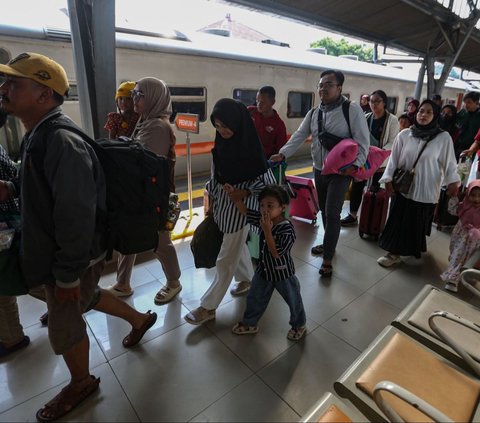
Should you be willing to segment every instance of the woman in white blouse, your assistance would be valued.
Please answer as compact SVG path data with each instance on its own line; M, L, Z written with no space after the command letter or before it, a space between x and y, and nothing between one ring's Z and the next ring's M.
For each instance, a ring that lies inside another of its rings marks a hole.
M387 166L380 182L384 182L387 192L394 194L392 183L394 173L397 168L411 170L418 156L413 182L407 194L395 193L392 199L388 220L379 242L381 248L388 252L376 261L382 266L389 267L401 262L400 256L413 256L419 259L422 252L426 252L426 237L430 232L434 209L438 199L442 183L448 185L448 195L456 195L461 180L456 170L456 163L452 140L449 134L440 129L438 122L440 111L439 107L430 100L425 100L420 106L411 127L400 132L395 140ZM420 153L425 145L424 151Z

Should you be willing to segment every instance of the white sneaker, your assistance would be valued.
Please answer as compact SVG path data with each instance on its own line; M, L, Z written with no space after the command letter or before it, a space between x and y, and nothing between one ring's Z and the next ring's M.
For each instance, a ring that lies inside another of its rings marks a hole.
M457 293L458 291L458 286L456 284L449 282L447 282L445 286L445 289L452 292Z
M390 267L395 265L401 263L401 259L400 256L389 253L388 253L384 256L383 256L376 260L378 264L384 267Z

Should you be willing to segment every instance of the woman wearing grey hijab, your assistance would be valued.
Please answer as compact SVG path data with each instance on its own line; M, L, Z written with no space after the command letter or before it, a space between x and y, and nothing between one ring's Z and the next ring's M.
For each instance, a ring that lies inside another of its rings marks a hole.
M140 118L133 134L133 139L158 155L166 156L168 160L170 169L170 190L174 193L175 137L169 121L172 110L169 90L164 82L156 78L148 77L138 80L132 93L135 112L139 114ZM182 287L179 280L181 273L175 249L171 241L168 230L159 231L159 244L154 252L161 264L168 283L157 293L154 300L155 304L160 305L169 302L181 291ZM117 283L108 288L111 292L120 297L126 297L133 293L130 283L131 275L135 261L136 255L119 255L117 270Z

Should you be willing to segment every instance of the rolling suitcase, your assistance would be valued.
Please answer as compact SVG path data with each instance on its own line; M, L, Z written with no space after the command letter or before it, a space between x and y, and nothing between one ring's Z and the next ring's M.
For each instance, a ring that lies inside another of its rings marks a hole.
M385 189L380 188L376 190L367 190L363 196L359 222L359 235L362 239L365 235L372 236L377 241L384 228L388 211L389 201L389 197Z
M317 218L317 214L319 211L319 207L317 195L312 179L296 176L287 176L286 180L292 189L295 196L290 201L290 216L311 220L313 224L316 223Z

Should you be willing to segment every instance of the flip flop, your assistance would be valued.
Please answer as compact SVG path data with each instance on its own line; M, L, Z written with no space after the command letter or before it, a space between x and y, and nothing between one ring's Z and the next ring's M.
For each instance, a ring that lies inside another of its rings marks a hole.
M0 357L4 357L29 345L30 341L30 339L28 336L24 336L22 340L19 342L9 347L7 347L2 343L0 343Z
M36 412L36 417L39 422L48 422L56 420L60 418L71 411L90 395L97 390L101 379L90 375L91 380L89 384L84 387L80 390L76 390L75 387L69 384L64 388L50 401L43 407ZM47 417L42 414L46 411L52 412L51 416Z
M146 332L154 325L157 319L157 314L148 310L147 313L149 315L141 327L137 329L132 328L131 332L123 339L122 343L125 348L129 348L134 346L138 344L143 337Z

